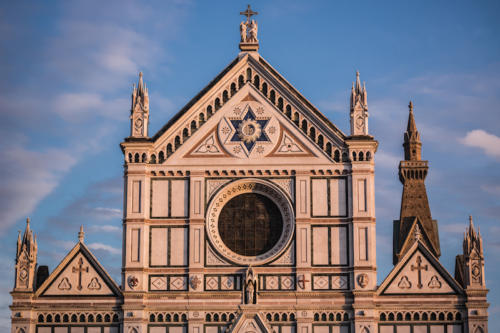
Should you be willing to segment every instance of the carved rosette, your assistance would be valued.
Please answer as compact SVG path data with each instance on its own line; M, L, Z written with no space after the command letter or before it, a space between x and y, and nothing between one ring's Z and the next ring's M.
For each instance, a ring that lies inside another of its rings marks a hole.
M264 264L276 258L284 252L291 240L294 232L294 215L292 205L287 197L278 186L270 182L259 179L242 179L229 183L218 191L213 198L207 210L206 226L208 238L213 246L220 255L231 262L242 265L259 265ZM274 246L268 252L255 256L244 256L234 252L224 244L219 232L218 223L219 216L225 204L229 202L232 198L245 193L255 193L263 195L272 200L280 210L283 220L283 228L280 237Z

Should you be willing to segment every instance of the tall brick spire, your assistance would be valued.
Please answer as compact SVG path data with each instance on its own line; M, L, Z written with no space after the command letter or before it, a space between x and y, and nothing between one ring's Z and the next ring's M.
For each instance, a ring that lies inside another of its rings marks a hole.
M403 143L405 159L399 163L399 178L403 185L403 190L400 215L400 219L394 222L394 232L393 236L394 240L393 249L394 256L393 260L395 265L415 241L415 237L411 237L415 231L415 228L419 228L422 234L420 241L424 243L438 259L440 255L440 247L437 221L432 219L425 186L424 182L428 171L428 161L422 160L421 151L422 145L413 112L413 102L409 103L409 115L407 129L404 135L404 143Z

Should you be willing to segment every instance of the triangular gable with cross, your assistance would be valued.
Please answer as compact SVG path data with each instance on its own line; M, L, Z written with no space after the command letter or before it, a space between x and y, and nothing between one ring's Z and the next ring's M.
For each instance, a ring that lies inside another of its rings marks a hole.
M410 249L390 273L380 286L378 292L381 295L419 294L426 295L430 294L434 295L439 294L459 294L464 293L462 289L435 257L420 240L417 240Z
M79 242L68 254L61 262L47 279L40 287L35 294L38 297L53 297L73 295L85 296L114 297L119 296L121 293L118 287L83 242Z

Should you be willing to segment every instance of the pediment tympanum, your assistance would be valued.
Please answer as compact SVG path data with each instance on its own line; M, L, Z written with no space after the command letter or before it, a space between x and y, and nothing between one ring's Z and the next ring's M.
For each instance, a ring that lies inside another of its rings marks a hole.
M119 294L118 288L95 258L86 247L82 243L78 243L63 260L42 285L37 292L38 296L66 296L70 295L81 296L115 296Z
M454 280L441 265L437 259L427 250L423 244L419 241L412 246L412 251L409 251L401 261L395 267L380 287L381 295L409 294L454 294L460 292L460 288Z

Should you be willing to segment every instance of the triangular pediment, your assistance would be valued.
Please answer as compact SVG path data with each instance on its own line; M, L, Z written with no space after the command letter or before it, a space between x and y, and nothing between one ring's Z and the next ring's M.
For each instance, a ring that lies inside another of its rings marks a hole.
M69 296L88 296L107 297L112 296L117 297L121 295L118 287L90 251L83 243L79 242L62 261L36 292L36 296L40 297Z
M441 264L438 260L426 247L420 240L413 244L413 245L400 261L393 269L388 276L380 286L378 293L381 295L410 295L445 294L462 294L462 289Z
M297 163L297 157L304 157L309 164L332 163L331 156L319 148L315 142L298 128L294 122L273 105L252 84L246 84L198 130L166 160L164 164L225 164L233 158L234 163L261 164L263 159L270 164ZM164 141L160 146L166 146Z
M269 324L265 321L259 313L251 312L242 312L236 320L234 324L229 328L228 333L273 333L273 331Z
M334 161L334 153L337 149L341 155L347 147L345 143L346 136L322 114L266 62L262 58L246 55L235 60L163 127L151 140L151 153L155 154L155 159L161 164L177 164L181 161L187 164L199 163L193 159L207 158L207 164L217 164L222 156L227 164L227 156L236 160L255 160L255 157L282 158L286 156L293 157L312 157L311 163L330 163ZM259 136L252 137L254 128ZM252 109L249 116L247 108ZM244 142L238 146L239 139Z

